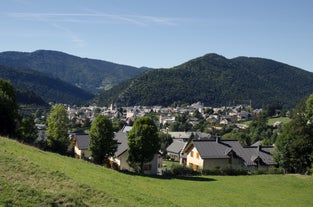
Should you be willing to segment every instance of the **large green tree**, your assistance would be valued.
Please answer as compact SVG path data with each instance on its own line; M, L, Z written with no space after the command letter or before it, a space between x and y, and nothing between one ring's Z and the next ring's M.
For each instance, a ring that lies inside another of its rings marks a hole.
M69 122L69 121L66 110L64 106L60 104L56 104L51 110L49 115L47 119L47 126L48 124L47 133L47 145L50 150L62 154L66 154L70 142L68 138Z
M115 139L114 138L114 132L113 128L112 123L108 118L108 117L102 115L98 115L93 121L91 126L90 133L90 149L95 163L100 164L104 164L108 166L109 161L109 157L113 156L116 151L117 147L117 143Z
M282 132L278 137L276 143L276 147L275 158L277 162L289 172L300 173L304 173L308 171L312 164L313 160L313 94L308 97L308 99L304 102L300 102L297 107L294 111L292 119L289 123L284 126Z
M140 117L135 120L133 127L128 134L128 143L129 147L128 151L129 153L128 162L135 170L139 172L144 173L144 163L150 162L154 157L160 148L160 142L158 136L158 131L156 126L154 122L151 118L147 117Z
M11 83L8 81L0 79L0 135L3 135L12 137L16 135L16 130L18 115L18 111L17 107L15 91Z
M38 132L36 128L34 120L34 116L30 115L25 117L21 120L20 126L18 130L18 133L19 139L27 143L33 143L36 139L38 136Z

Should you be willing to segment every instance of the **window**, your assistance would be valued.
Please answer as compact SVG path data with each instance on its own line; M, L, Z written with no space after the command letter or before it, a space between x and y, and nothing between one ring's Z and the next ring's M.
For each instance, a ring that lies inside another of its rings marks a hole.
M144 164L144 170L147 171L151 170L152 168L151 164Z
M199 153L197 153L196 156L197 159L201 158L200 157Z
M194 156L194 152L192 151L191 150L191 155L189 156L193 157Z

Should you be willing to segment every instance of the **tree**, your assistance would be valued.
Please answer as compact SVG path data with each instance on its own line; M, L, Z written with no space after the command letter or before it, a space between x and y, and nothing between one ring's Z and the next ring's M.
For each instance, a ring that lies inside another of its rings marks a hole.
M304 173L308 171L312 164L313 160L313 124L312 120L313 110L313 94L304 102L300 102L295 110L294 114L291 121L283 127L282 132L278 137L275 144L276 150L274 155L275 159L281 167L285 168L289 172L300 173Z
M36 139L38 135L37 136L37 131L34 120L34 116L27 116L29 117L24 117L21 122L21 124L18 130L19 132L19 139L27 143L33 143Z
M16 101L16 97L14 89L10 81L2 80L0 78L0 135L3 135L12 137L16 135L16 130L18 115L18 110Z
M266 138L271 136L271 130L269 130L269 126L267 124L268 120L265 114L264 113L260 113L253 117L253 118L249 126L249 134L252 143L257 142L255 141L266 139Z
M108 162L109 157L113 156L116 151L117 147L117 143L114 139L114 133L112 124L108 117L102 115L98 115L94 120L92 123L90 131L90 149L95 163L100 164L105 164L107 167L109 163L109 160Z
M56 104L51 110L49 115L47 119L47 126L48 124L47 133L47 145L50 150L54 152L57 152L61 154L65 154L67 151L70 142L68 138L69 122L69 121L66 110L64 106L60 104Z
M158 136L158 131L156 126L152 119L148 117L140 117L135 120L133 127L128 134L128 142L129 148L128 150L129 154L127 162L138 172L144 173L144 163L150 162L153 158L160 148L160 144Z

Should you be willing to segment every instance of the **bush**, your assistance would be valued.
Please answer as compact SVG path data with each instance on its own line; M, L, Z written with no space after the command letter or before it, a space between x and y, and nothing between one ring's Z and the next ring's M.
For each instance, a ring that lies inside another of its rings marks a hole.
M238 175L246 175L248 174L247 170L246 170L242 168L238 168L226 167L227 168L223 168L211 169L213 170L209 169L203 170L202 173L204 175L233 175L231 176Z
M166 176L195 176L200 174L199 172L195 171L191 168L181 165L172 165L170 169L163 172L163 175Z
M268 174L284 174L285 172L286 171L282 168L270 167L268 170Z

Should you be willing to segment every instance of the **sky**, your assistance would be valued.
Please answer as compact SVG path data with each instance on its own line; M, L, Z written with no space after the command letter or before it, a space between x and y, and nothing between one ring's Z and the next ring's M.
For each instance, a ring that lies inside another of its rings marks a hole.
M309 0L199 0L61 0L0 0L0 52L11 51L32 52L40 49L60 51L77 56L103 60L137 67L168 68L173 67L208 53L216 53L227 58L233 58L241 56L268 58L313 72L313 1Z

